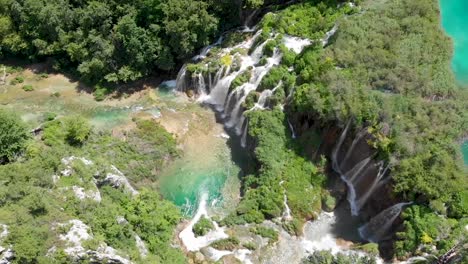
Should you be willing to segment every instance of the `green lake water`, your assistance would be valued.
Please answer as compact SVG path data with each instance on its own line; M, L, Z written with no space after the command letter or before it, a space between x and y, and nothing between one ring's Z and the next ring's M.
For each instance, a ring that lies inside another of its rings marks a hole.
M238 191L239 186L236 186L237 178L239 171L238 167L232 162L229 154L229 150L226 145L226 149L219 149L218 153L208 153L204 156L195 156L189 155L178 160L165 171L162 176L159 184L161 193L166 199L170 200L180 207L185 216L191 216L196 212L201 198L204 193L208 194L208 199L207 203L209 207L230 207L224 202L230 202L232 195ZM204 162L204 158L211 159L209 162Z
M454 55L452 61L452 67L458 81L463 84L468 84L468 0L440 0L441 13L442 19L442 25L447 34L454 40Z
M464 142L461 147L464 160L464 163L467 167L468 165L468 140Z

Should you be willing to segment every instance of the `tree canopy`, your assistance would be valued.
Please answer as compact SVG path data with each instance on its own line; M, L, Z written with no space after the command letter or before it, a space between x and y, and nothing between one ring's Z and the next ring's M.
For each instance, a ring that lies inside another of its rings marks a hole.
M0 164L7 161L14 159L25 147L26 142L29 137L29 134L24 123L21 120L21 119L11 112L4 110L0 109Z

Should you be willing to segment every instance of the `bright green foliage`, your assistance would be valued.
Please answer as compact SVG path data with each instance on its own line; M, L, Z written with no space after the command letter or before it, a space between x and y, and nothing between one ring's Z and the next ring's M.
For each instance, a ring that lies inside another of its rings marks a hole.
M458 222L453 219L447 218L437 215L428 208L427 207L414 205L404 211L403 215L405 230L404 232L397 233L399 239L396 243L396 255L400 257L406 256L407 252L415 252L419 245L435 245L437 248L436 255L439 250L443 253L447 251L453 246L458 244L463 239L465 230L464 229L468 221L466 217Z
M11 112L0 109L0 164L7 161L12 160L23 151L26 141L29 137L25 124L16 115Z
M344 255L346 254L340 253L336 255L331 254L331 252L327 251L315 251L314 253L302 261L302 264L373 264L377 263L375 257L364 256L360 256L356 254Z
M330 30L333 26L336 20L345 13L349 13L351 10L349 6L345 5L341 8L337 8L338 1L308 1L291 6L277 14L267 14L261 22L262 29L267 32L271 32L273 29L280 33L307 38L313 40L317 40L322 38L326 31Z
M278 231L277 231L274 229L262 226L258 225L260 226L252 227L250 231L255 234L259 235L265 238L269 238L269 243L273 243L277 241L278 241L279 237Z
M24 85L22 88L23 90L27 92L34 91L34 87L31 85Z
M71 116L73 117L68 117L64 120L65 134L66 140L71 144L83 144L88 137L91 131L91 127L86 119L82 118L84 117L76 116L75 117Z
M250 69L248 69L237 75L231 83L229 90L231 91L245 83L247 83L250 79L252 75L252 70Z
M249 135L255 143L254 157L258 171L255 175L247 175L243 181L245 194L235 212L221 222L226 225L241 224L247 222L261 223L265 218L280 217L284 209L283 198L283 192L288 196L288 203L293 215L302 221L313 217L321 208L321 188L325 178L314 165L301 157L288 147L290 142L284 113L279 110L271 111L253 111L248 113L249 123ZM298 223L294 229L302 225Z
M213 229L214 227L213 223L208 219L206 217L202 217L193 227L193 232L198 236L203 236Z
M268 89L272 90L277 86L279 82L282 82L285 93L288 94L294 86L296 81L296 76L288 71L288 68L284 66L279 66L277 67L273 67L268 73L262 80L258 88L258 91L262 91L266 89Z
M89 226L94 239L82 242L85 250L95 250L101 243L105 243L119 251L122 256L128 256L133 263L186 263L183 253L170 245L173 237L173 232L181 217L180 213L174 205L160 199L160 195L154 190L140 190L140 194L135 197L118 189L105 185L96 189L95 177L104 177L110 170L110 165L114 165L127 175L132 183L138 186L143 179L147 187L155 172L162 167L163 161L174 156L175 144L170 134L152 121L138 122L136 130L130 131L127 138L129 142L113 137L108 133L90 134L87 141L79 147L67 146L65 122L59 119L45 124L43 138L49 145L37 143L38 152L21 163L17 162L0 166L0 223L8 225L9 234L4 243L12 245L18 263L73 263L64 253L57 236L68 232L67 227L53 227L52 223L65 223L71 219L79 219ZM99 190L102 198L100 204L90 199L77 199L71 190L64 189L73 186L83 187L87 190ZM67 168L60 160L68 156L83 157L92 161L94 165L86 165L78 159L69 164L73 175L67 177L63 176L54 183L51 175L61 175L61 171ZM140 236L151 253L144 259L141 258L135 243L135 234ZM46 252L54 245L59 246L56 253L50 255ZM117 222L118 217L124 217L127 222Z

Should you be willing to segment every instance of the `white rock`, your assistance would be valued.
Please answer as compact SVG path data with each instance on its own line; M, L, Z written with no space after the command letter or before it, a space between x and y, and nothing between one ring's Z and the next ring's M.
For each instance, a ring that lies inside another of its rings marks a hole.
M136 234L135 233L135 237L136 245L139 251L141 257L144 258L148 255L148 249L147 249L145 244L143 240Z
M8 226L4 224L0 224L1 229L2 227L2 232L0 234L0 241L1 241L7 237L9 232L8 231Z
M111 167L114 172L115 173L109 173L107 174L105 180L104 178L104 182L109 182L113 187L118 188L122 187L128 191L134 196L138 194L138 190L137 192L131 185L128 180L123 174L122 172L118 170L115 166L112 165Z
M76 186L73 186L72 189L78 199L82 200L86 198L92 199L97 202L101 202L102 199L99 191L96 186L96 190L95 191L91 190L87 190L87 192L84 188Z
M93 162L90 160L85 159L87 158L71 156L70 157L62 158L62 160L61 160L63 164L68 166L69 165L75 160L79 160L83 162L84 165L88 166L93 165Z
M61 171L62 176L66 177L71 176L72 172L72 169L71 168L67 168L67 169Z
M12 262L10 262L14 257L14 253L12 249L10 248L6 249L4 249L1 251L0 260L0 264L9 264Z
M128 221L122 216L117 216L117 217L116 219L118 224L120 225L124 225L128 224Z
M116 263L127 264L131 264L133 263L129 260L122 257L117 254L116 250L111 247L105 245L101 245L96 251L90 251L90 250L86 252L90 257L92 261L97 261L101 263Z

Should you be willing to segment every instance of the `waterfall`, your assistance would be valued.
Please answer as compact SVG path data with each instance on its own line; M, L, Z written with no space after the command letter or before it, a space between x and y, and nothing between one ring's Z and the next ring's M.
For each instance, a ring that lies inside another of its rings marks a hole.
M202 49L200 53L192 58L193 61L197 61L202 60L207 56L209 52L213 47L218 46L222 43L223 38L222 36L218 38L218 39L214 44L210 45L207 46Z
M320 41L322 41L322 45L324 48L327 44L328 45L330 38L335 34L338 29L338 26L335 24L331 30L327 32L326 33L325 37Z
M362 238L367 240L371 242L377 242L381 241L385 239L388 232L393 223L400 214L404 206L412 204L411 202L409 203L399 203L388 208L383 211L374 217L366 224L359 228L359 232Z
M294 140L296 137L296 136L294 128L290 121L288 119L288 124L291 131L291 136Z
M244 127L244 128L241 138L241 147L245 148L247 146L246 143L247 139L248 127L248 121Z
M208 217L207 207L208 193L204 192L201 196L200 201L197 212L193 218L185 228L179 233L179 237L184 245L188 251L197 251L206 246L217 240L228 238L228 235L224 231L224 229L219 227L215 221L212 221L214 229L210 231L205 235L200 237L196 237L193 231L193 227L203 216Z
M345 172L343 170L349 162L351 158L356 152L356 147L366 134L366 130L361 130L354 139L350 147L346 151L342 160L338 160L338 155L347 136L351 124L350 120L342 133L332 153L332 166L335 171L340 174L341 179L346 183L348 190L347 199L350 205L352 215L358 215L360 210L375 191L379 188L386 178L385 176L387 175L390 168L388 164L385 166L384 162L375 163L372 159L373 154L356 163L352 168Z
M285 208L285 211L283 213L282 218L287 221L293 220L292 219L291 211L287 203L288 200L287 199L286 191L284 191L283 198L283 204Z
M180 92L185 92L187 87L186 86L186 76L187 66L185 63L181 69L178 74L176 80L176 90Z

